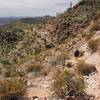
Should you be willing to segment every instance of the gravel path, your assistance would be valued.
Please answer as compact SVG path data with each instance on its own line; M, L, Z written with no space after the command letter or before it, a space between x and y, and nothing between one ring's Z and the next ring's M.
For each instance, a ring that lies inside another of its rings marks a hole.
M89 56L86 57L86 62L91 64L95 65L97 69L97 73L95 73L86 78L85 77L86 86L87 86L86 90L87 94L92 95L96 96L95 97L95 100L100 100L100 55L98 53L94 53L96 54L93 54Z

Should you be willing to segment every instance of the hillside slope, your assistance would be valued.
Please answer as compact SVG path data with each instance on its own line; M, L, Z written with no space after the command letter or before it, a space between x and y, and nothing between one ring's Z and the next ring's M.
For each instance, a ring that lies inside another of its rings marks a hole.
M98 79L100 79L98 75L100 74L99 68L100 60L99 61L100 55L100 0L82 0L74 7L69 9L55 18L46 20L48 22L44 23L35 24L33 23L27 22L27 18L22 20L11 24L0 27L0 80L2 80L0 83L0 97L6 96L14 98L19 95L27 97L31 100L34 96L40 97L38 98L45 97L49 100L60 100L61 98L64 100L100 100L99 81ZM14 78L17 82L13 81ZM25 89L24 93L21 92ZM22 84L24 80L25 84ZM1 88L5 86L7 88ZM12 82L11 83L6 82ZM94 83L94 88L93 86ZM42 99L45 100L47 99Z

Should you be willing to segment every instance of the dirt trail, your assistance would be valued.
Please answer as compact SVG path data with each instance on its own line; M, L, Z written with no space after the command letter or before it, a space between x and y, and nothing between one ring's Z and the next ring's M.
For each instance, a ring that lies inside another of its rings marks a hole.
M97 53L93 54L89 56L88 56L85 58L86 62L91 64L95 65L97 69L97 73L94 74L89 76L89 78L88 76L86 80L85 80L87 88L86 89L87 94L92 95L96 96L95 97L95 100L100 100L100 55Z
M99 51L95 53L91 54L89 50L88 51L88 47L87 42L83 42L85 41L78 43L74 46L74 50L76 48L82 49L81 50L85 51L85 53L83 57L80 58L83 59L87 62L86 63L92 64L96 67L97 71L96 73L92 73L89 77L87 76L86 75L84 79L85 79L86 86L86 90L85 90L88 95L92 95L96 97L95 98L94 100L100 100L100 52ZM97 31L95 35L92 37L95 39L100 37L100 31ZM73 58L75 64L77 62L76 59Z
M95 99L93 100L100 100L100 52L99 51L95 53L92 54L88 51L86 51L84 56L83 57L83 58L87 63L95 65L96 69L97 69L97 73L94 73L88 77L85 78L86 86L86 92L87 94L95 96ZM100 36L100 31L96 32L96 33L93 38L99 38ZM84 44L81 48L83 47L83 50L85 48L86 49L87 48L87 44Z
M48 75L47 77L41 77L34 79L35 78L28 80L28 84L29 86L27 90L27 96L31 98L34 96L38 96L39 98L44 97L48 97L50 93L50 87L51 79Z
M97 69L97 73L95 73L89 76L90 77L85 77L86 89L87 90L85 90L88 95L92 95L95 96L95 100L100 100L100 53L96 53L92 54L90 52L87 48L88 48L87 44L88 43L84 40L79 42L75 45L74 45L71 51L73 52L76 48L78 48L85 51L85 53L83 57L81 58L84 59L87 63L91 64L95 65L95 66ZM29 86L27 90L28 97L32 97L31 98L34 96L43 97L48 97L50 94L50 87L51 81L52 79L50 75L46 77L42 77L36 78L37 79L31 78L32 79L28 80L29 84ZM100 36L100 31L98 31L94 36L93 38L96 38ZM77 62L75 58L73 57L71 60L75 63Z

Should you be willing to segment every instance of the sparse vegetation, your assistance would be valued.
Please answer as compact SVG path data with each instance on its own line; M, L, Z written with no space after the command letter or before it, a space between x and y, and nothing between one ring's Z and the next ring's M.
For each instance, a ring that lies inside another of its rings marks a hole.
M48 75L50 71L50 67L48 66L44 66L40 64L29 64L27 67L27 72L30 73L34 73L35 76L44 76L42 75L47 76Z
M25 87L25 83L22 79L16 78L8 78L10 79L0 80L0 100L24 100L22 98L25 94L25 90L26 92Z
M14 66L5 66L5 71L3 72L5 77L14 77L19 76L17 70L16 72L16 67Z
M61 55L58 55L56 59L57 59L56 62L58 64L60 64L64 66L65 64L66 56L63 54L59 54Z
M95 26L94 24L91 30L90 29L91 32L98 31L100 28L100 23L99 25L100 21L99 23L95 23Z
M50 61L49 62L52 66L59 65L65 66L65 64L66 56L62 54L60 54L55 57Z
M85 95L84 92L85 86L84 79L82 77L86 75L86 77L97 71L97 66L90 64L86 63L85 60L78 60L78 63L76 63L77 59L83 58L87 58L90 60L88 57L88 52L91 52L86 49L87 45L87 41L89 41L88 44L89 49L94 53L94 52L99 51L100 47L100 38L97 39L98 34L95 35L95 31L96 31L100 30L100 14L97 12L100 12L100 0L81 0L77 5L72 8L69 8L68 10L61 14L61 13L56 17L52 17L48 16L32 18L23 18L13 23L7 25L1 26L0 27L0 100L8 100L18 100L23 97L26 91L26 88L31 91L32 89L32 92L35 85L36 85L35 89L39 89L37 88L41 86L41 90L50 89L47 87L51 86L51 81L53 81L52 87L52 91L53 91L55 96L60 97L71 96L77 98L78 96L80 97ZM27 86L25 89L26 83L21 78L26 79L27 77L28 83L27 81ZM97 53L93 54L90 54L89 57L96 55L100 55ZM76 49L74 53L72 52ZM52 78L53 74L54 76L52 80ZM80 100L82 99L78 99L76 100ZM85 53L83 52L86 51Z
M92 39L88 42L88 46L89 48L92 52L93 53L97 51L100 45L100 38L96 38L98 39Z
M76 67L78 67L76 69L78 73L78 74L87 75L88 76L92 73L97 71L96 67L95 66L91 64L85 63L85 61L81 59L80 61L79 59Z
M36 56L37 55L42 51L41 48L35 48L35 52L34 55Z
M67 63L67 67L69 68L73 67L73 63L69 61Z
M31 65L27 66L27 72L33 72L37 73L41 72L41 71L43 67L42 65L38 64L29 64Z
M57 55L54 60L53 60L49 62L53 65L60 65L65 66L65 63L66 59L70 59L71 57L70 53L66 51L62 51L64 52L61 52L61 54Z
M64 70L63 72L59 73L58 72L54 78L53 87L54 94L58 96L59 97L63 97L67 95L72 91L74 91L75 94L72 95L78 94L76 95L82 95L80 94L84 93L84 89L85 87L84 82L82 78L78 76L78 78L75 74L68 72L70 71Z
M8 59L2 58L1 60L0 58L0 63L1 63L6 66L7 65L11 65L11 64Z

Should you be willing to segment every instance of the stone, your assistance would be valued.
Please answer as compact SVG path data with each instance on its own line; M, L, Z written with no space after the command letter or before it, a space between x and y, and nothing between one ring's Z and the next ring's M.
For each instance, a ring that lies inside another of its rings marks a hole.
M39 98L37 96L33 96L33 100L39 100Z
M75 97L73 96L66 96L64 100L75 100Z

